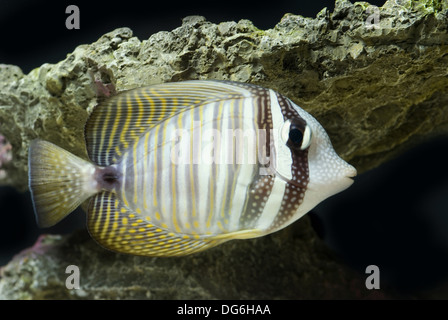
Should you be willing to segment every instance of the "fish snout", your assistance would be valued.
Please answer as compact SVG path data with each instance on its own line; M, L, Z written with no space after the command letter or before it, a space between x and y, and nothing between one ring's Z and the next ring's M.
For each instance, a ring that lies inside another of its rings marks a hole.
M353 177L357 176L357 172L356 168L351 165L347 163L347 165L345 169L343 171L343 175L348 178L355 178Z

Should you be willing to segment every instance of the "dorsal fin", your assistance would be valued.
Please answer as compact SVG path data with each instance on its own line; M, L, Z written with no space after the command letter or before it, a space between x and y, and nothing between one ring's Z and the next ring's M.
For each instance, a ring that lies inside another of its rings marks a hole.
M180 112L209 102L241 97L254 93L248 90L253 86L246 84L236 84L232 82L211 80L198 80L172 83L166 83L129 90L121 93L99 104L90 115L85 127L86 144L89 157L96 165L107 166L114 163L123 153L126 148L131 145L146 131L161 121Z

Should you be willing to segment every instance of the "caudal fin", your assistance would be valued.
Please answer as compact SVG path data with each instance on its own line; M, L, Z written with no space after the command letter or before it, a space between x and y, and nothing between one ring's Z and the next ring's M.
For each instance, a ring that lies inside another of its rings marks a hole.
M97 184L94 177L95 167L94 165L51 143L41 140L35 140L31 142L29 150L29 188L31 192L37 222L40 227L49 227L54 225L64 218L87 199L98 192L97 188Z

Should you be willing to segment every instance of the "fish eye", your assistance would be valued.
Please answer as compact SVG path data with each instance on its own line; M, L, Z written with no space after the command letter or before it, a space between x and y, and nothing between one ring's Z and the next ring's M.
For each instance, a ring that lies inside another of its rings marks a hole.
M311 130L309 126L307 125L303 126L293 123L291 123L289 130L287 145L294 149L304 150L308 148L310 146L311 140Z
M301 130L292 125L290 128L289 134L289 138L288 140L293 144L297 146L301 146L303 138L303 134Z

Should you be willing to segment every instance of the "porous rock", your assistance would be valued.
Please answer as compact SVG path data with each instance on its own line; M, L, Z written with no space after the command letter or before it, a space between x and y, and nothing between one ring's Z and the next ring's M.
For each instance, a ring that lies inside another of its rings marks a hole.
M427 135L446 130L448 120L447 105L447 69L448 61L447 2L441 1L388 0L378 11L378 21L368 18L376 12L366 2L352 3L346 0L337 0L333 14L325 8L313 19L287 13L272 30L259 30L248 20L213 24L198 16L184 18L182 26L169 32L159 32L142 41L136 38L128 28L120 28L106 34L93 44L79 46L62 61L56 64L45 64L24 75L18 66L0 65L0 131L12 144L14 161L7 166L8 178L2 183L12 185L21 190L26 188L27 160L27 148L29 141L37 137L49 140L85 158L84 142L81 138L85 121L100 97L109 94L108 89L119 91L156 83L194 79L224 79L254 83L278 90L315 116L327 130L337 151L362 172L388 160L403 145L407 146Z
M121 28L104 35L95 43L79 46L62 61L56 64L45 64L26 75L16 66L2 65L0 75L0 115L1 133L12 143L14 160L7 165L8 175L3 182L25 190L27 169L27 148L29 141L37 137L51 141L78 155L86 157L82 135L84 122L100 98L126 89L163 82L193 79L225 79L254 83L277 90L314 115L327 130L338 153L362 172L374 167L422 139L447 130L448 118L448 6L446 1L388 0L378 11L365 2L353 4L345 0L337 0L334 13L324 9L313 19L287 13L272 30L259 30L248 20L214 24L201 17L185 17L182 26L169 32L159 32L144 40L136 39L129 28ZM112 253L96 245L84 231L65 237L47 236L33 248L19 255L3 268L0 281L0 298L252 298L257 299L280 298L358 298L379 297L366 289L361 276L353 273L337 261L315 235L305 217L284 231L258 239L232 242L190 257L169 259L136 257ZM65 267L73 264L80 267L82 290L68 290L65 286Z
M386 298L386 294L365 289L364 279L360 275L345 268L337 260L326 248L320 240L315 238L306 218L284 231L260 239L232 241L204 252L189 256L176 258L159 258L141 257L114 253L104 249L95 243L86 231L80 231L68 236L43 236L34 247L19 254L6 266L1 269L0 298L7 299L310 299L335 298L339 299L374 298ZM70 285L75 284L69 276L74 273L65 271L71 264L79 267L79 289L71 289Z

